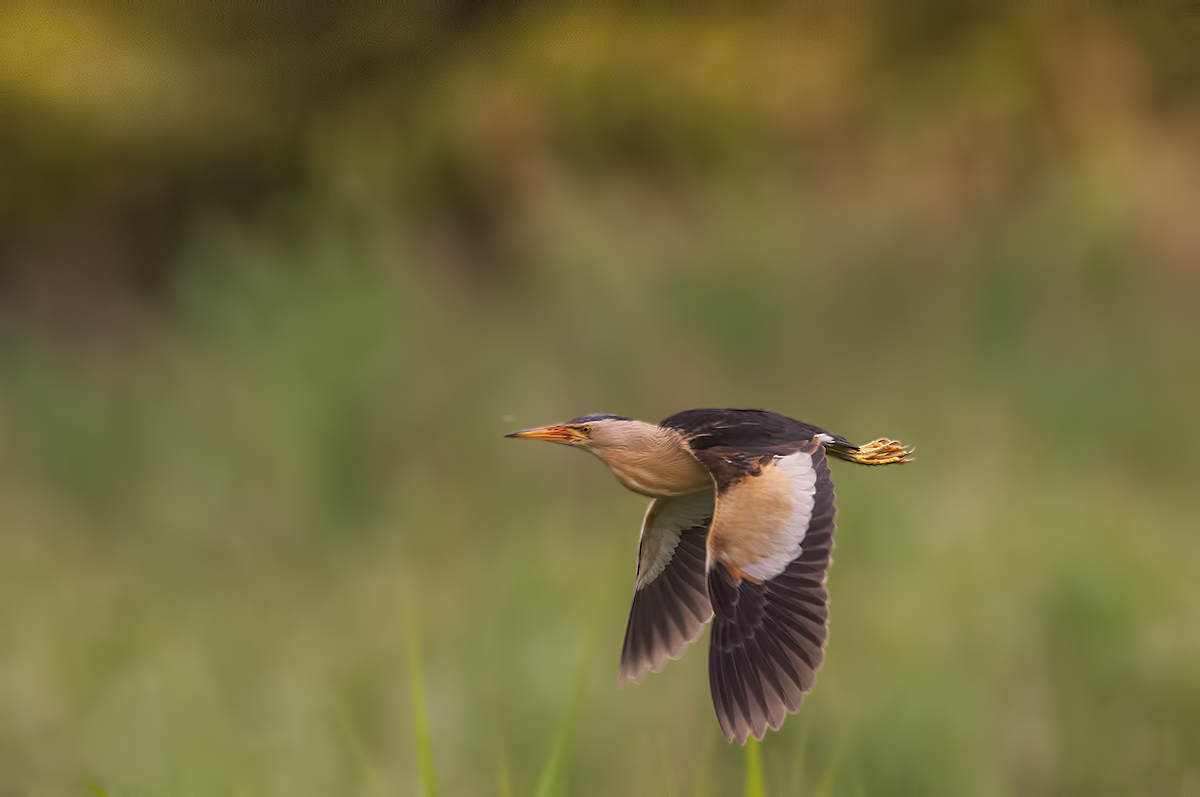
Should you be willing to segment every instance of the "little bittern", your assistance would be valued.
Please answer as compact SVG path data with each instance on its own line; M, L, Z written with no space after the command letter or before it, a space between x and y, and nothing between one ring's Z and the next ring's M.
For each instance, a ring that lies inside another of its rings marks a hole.
M678 413L655 425L615 415L587 415L562 424L511 433L507 436L581 446L599 457L626 488L653 498L642 525L635 591L620 661L619 684L640 680L648 669L658 673L669 659L677 659L713 619L709 656L709 686L718 720L727 740L761 739L767 728L779 729L787 713L796 712L823 662L828 630L828 594L825 584L833 546L835 495L825 454L867 466L909 462L911 449L884 438L860 447L817 427L774 413L760 410L698 409Z

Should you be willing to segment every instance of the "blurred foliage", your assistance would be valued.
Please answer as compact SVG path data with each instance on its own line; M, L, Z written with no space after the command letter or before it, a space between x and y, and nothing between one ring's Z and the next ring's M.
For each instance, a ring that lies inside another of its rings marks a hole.
M1200 794L1200 614L1196 397L1200 386L1200 16L1192 4L819 4L653 10L637 4L344 4L336 11L300 3L192 5L35 2L0 9L0 794L349 794L418 793L426 733L441 793L700 794L736 794L747 782L744 752L722 742L708 699L703 645L634 689L613 687L642 503L582 455L501 439L504 431L604 410L655 420L687 406L764 406L857 439L888 435L918 446L918 464L881 471L838 467L840 517L829 660L803 710L760 745L766 794ZM419 640L428 723L409 693L406 611Z

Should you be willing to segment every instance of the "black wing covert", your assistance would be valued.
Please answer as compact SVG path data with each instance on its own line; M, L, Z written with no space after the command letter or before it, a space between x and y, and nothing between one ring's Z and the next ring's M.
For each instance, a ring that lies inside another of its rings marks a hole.
M695 409L681 412L667 418L658 425L679 430L693 450L698 451L718 446L736 448L761 448L808 440L819 436L823 441L853 447L846 439L814 426L777 413L763 410L735 409Z

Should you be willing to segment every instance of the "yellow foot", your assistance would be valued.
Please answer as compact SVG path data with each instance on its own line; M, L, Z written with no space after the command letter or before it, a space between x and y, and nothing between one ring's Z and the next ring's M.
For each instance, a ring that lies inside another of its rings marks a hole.
M855 462L866 465L882 465L911 462L912 460L913 449L905 446L898 441L881 438L860 447L855 451L849 450L847 458Z

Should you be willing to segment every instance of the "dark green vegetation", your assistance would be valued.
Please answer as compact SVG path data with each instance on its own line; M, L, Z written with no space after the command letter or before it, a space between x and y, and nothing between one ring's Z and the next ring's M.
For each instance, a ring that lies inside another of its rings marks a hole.
M806 706L758 749L767 794L1200 794L1200 273L1200 130L1194 66L1195 16L1130 18L1089 5L1083 18L1016 10L960 19L932 42L917 18L658 16L506 7L488 22L427 21L438 46L411 71L347 64L324 86L279 51L210 32L211 50L183 48L165 20L58 11L46 4L0 16L0 91L22 115L0 116L6 171L0 324L0 794L214 795L446 794L727 795L758 786L757 759L723 743L708 700L704 644L635 688L614 687L643 503L582 453L503 440L503 432L599 411L653 420L692 406L759 406L794 415L855 440L889 436L917 446L917 463L900 469L834 465L840 507L828 661ZM372 24L278 30L408 52ZM266 114L253 98L272 97L299 74L290 113ZM144 114L184 84L212 100ZM244 77L222 94L202 88L224 68Z

